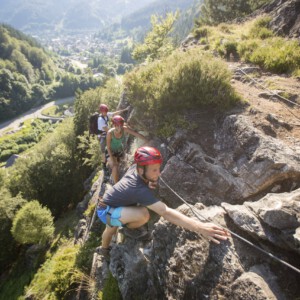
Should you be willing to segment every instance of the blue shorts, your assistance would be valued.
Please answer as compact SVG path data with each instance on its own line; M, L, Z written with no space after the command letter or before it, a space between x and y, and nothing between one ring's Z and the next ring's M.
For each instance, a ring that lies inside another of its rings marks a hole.
M119 220L119 219L121 216L122 207L116 207L118 208L114 208L113 212L111 215L110 219L111 223L109 226L116 227L125 226L125 224L122 224ZM106 217L107 213L110 209L112 207L108 206L104 209L97 209L97 214L100 220L105 224L107 224Z

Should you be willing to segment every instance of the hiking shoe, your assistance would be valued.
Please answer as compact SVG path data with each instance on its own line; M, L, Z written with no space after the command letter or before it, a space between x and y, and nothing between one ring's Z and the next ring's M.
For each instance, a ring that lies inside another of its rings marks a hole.
M153 237L152 233L144 228L143 227L134 229L126 228L128 227L124 227L119 229L119 233L123 234L124 236L129 237L136 240L140 241L144 241L151 240Z
M110 255L111 247L107 248L103 248L102 246L96 248L96 253L99 255L103 256L105 259L109 261L110 259Z

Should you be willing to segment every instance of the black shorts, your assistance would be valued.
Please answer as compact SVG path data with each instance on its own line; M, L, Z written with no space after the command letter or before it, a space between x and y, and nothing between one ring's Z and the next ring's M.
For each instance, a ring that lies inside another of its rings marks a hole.
M122 159L124 157L125 153L123 151L120 151L116 152L112 152L112 154L116 159L117 157L117 161L119 162L121 158ZM109 157L109 155L107 149L106 150L106 159L110 158Z

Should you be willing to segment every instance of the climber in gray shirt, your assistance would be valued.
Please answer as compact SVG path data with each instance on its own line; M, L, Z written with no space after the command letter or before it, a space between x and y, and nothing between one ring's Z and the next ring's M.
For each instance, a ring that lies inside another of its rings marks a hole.
M128 231L139 228L148 222L150 217L148 209L152 210L172 223L207 237L212 241L219 244L219 240L226 240L230 235L226 230L212 223L205 223L198 221L186 216L178 211L171 208L155 197L152 190L157 184L160 174L160 168L162 161L162 157L159 151L152 147L140 147L135 153L134 158L136 165L131 166L123 178L103 195L103 199L100 200L97 210L97 214L101 221L107 225L102 237L102 245L99 250L104 256L108 257L110 249L109 246L112 238L118 227L124 227Z

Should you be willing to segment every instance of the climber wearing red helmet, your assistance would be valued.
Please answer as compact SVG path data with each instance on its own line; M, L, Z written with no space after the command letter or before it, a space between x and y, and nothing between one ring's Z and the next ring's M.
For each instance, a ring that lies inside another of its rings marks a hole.
M115 127L108 131L106 140L107 146L107 152L109 157L108 161L109 165L112 170L112 176L115 184L119 179L119 174L118 170L120 159L124 157L124 151L126 140L126 135L130 134L147 142L146 138L141 134L131 129L124 125L125 121L121 116L117 115L112 118L112 122Z
M98 216L102 222L106 224L106 228L102 236L102 246L97 249L98 253L102 254L107 258L109 258L110 247L109 246L113 235L115 234L118 227L124 227L118 232L122 231L126 237L127 236L137 240L148 240L152 237L151 233L141 227L149 221L150 215L148 209L154 211L168 221L174 224L208 237L212 242L219 243L219 240L226 240L230 234L222 228L212 223L204 223L188 217L176 210L169 207L164 203L155 197L150 187L154 183L158 181L160 174L160 169L162 162L162 155L156 148L150 147L140 147L135 153L134 158L136 165L131 166L121 180L111 188L107 190L103 197L100 199L97 210Z
M99 109L100 114L98 118L98 132L99 132L98 136L100 143L100 147L102 154L102 167L107 176L108 172L106 165L105 149L106 145L106 137L109 127L108 123L111 117L112 117L128 110L129 108L130 107L125 108L125 109L114 112L110 112L108 111L109 109L107 105L105 104L100 104Z

